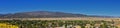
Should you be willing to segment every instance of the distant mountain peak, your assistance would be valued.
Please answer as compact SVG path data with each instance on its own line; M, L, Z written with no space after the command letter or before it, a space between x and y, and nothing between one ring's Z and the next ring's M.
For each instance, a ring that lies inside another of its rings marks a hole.
M41 18L54 17L109 17L110 18L112 16L99 16L91 15L79 14L67 13L61 12L57 12L45 11L33 11L31 12L23 12L11 14L3 14L5 15L0 14L0 18Z
M23 12L12 14L3 16L1 17L8 18L31 18L35 17L35 18L48 17L76 17L81 16L85 16L87 15L79 14L80 15L76 14L68 13L60 12L56 12L44 11L33 11L31 12Z

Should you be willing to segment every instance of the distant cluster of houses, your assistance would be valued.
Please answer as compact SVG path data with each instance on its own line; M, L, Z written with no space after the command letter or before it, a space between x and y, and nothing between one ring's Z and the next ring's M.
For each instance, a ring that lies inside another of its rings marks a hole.
M91 24L93 25L89 24L85 24L84 26L76 25L69 25L66 27L65 26L59 27L54 27L56 28L120 28L120 22L117 20L115 20L114 23L106 23L108 24L101 23Z
M94 24L94 26L90 24L87 24L83 27L86 28L101 28L103 27L101 26L102 24ZM69 25L66 27L65 26L59 27L54 27L56 28L82 28L82 26L78 25ZM110 24L106 26L102 26L104 27L109 28L120 28L120 24L114 25L115 24Z

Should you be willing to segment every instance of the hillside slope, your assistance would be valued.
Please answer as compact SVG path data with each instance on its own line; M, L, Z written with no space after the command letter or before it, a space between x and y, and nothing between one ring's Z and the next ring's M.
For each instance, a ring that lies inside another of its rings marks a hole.
M68 13L60 12L56 12L44 11L34 11L32 12L24 12L11 14L5 14L1 16L0 17L1 18L40 18L47 17L45 18L50 17L86 17L88 15L80 14L76 14Z

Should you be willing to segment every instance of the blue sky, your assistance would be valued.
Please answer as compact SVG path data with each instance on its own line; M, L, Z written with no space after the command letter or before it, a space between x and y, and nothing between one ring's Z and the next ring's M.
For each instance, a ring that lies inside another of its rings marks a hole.
M34 11L56 11L61 12L74 13L82 14L93 15L99 15L112 16L120 16L120 12L119 14L120 10L120 0L0 0L0 12L1 14L12 13L21 12Z

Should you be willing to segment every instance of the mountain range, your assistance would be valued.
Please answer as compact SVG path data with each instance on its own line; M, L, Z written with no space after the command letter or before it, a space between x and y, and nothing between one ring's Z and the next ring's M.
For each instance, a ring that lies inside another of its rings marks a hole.
M45 11L33 11L31 12L23 12L11 14L0 14L0 18L43 18L56 17L108 17L106 18L110 17L109 18L113 16L97 16L93 15L95 16L91 15L79 14L67 13L61 12L57 12Z

